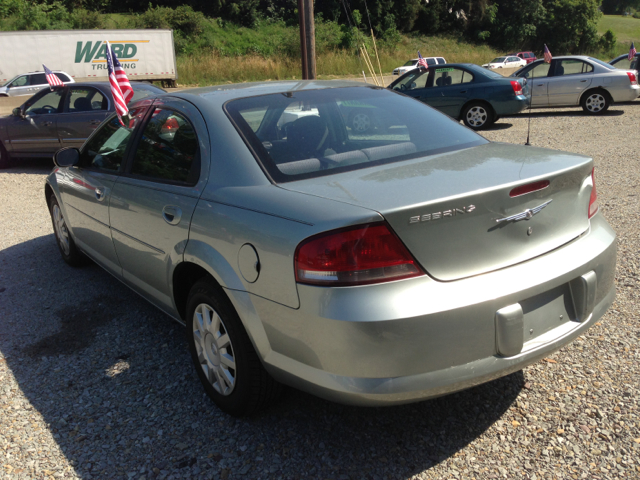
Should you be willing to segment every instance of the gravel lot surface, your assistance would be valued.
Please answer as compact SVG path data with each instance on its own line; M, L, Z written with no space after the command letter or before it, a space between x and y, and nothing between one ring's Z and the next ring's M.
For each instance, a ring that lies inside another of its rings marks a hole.
M204 395L189 358L181 327L94 265L75 270L64 264L57 250L43 195L44 178L50 167L48 162L29 161L0 173L0 433L0 478L124 478L317 479L486 478L569 479L640 478L640 328L638 324L640 257L639 215L640 177L637 148L640 103L618 105L599 118L586 117L577 109L534 112L531 126L532 144L592 155L596 162L596 181L602 211L619 235L617 298L611 310L588 333L549 358L502 379L446 397L407 406L375 409L344 407L289 389L278 404L254 418L237 420L220 413ZM527 116L503 119L484 135L491 140L525 143Z

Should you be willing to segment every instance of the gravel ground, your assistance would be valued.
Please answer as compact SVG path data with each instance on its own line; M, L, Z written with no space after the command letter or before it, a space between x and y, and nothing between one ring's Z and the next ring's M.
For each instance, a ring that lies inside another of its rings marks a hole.
M289 389L279 403L254 418L237 420L220 413L204 396L190 361L180 327L94 265L78 270L66 266L58 255L42 191L48 163L31 161L0 173L0 478L142 478L395 479L486 478L569 479L640 478L640 459L638 286L640 241L638 233L640 182L636 141L640 119L640 102L613 107L608 114L592 119L576 109L534 112L531 129L533 144L593 155L596 162L596 180L602 210L619 235L617 298L609 312L586 335L544 360L510 376L446 397L402 407L368 409L341 406ZM503 119L484 135L493 140L525 143L527 116Z

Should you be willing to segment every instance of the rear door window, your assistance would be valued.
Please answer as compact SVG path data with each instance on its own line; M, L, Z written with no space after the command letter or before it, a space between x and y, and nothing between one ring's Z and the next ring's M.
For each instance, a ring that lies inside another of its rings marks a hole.
M88 112L98 110L108 110L109 105L107 97L97 89L92 87L71 87L65 103L65 112L71 113L84 112Z
M566 60L561 60L557 62L555 72L555 76L580 74L593 72L593 66L585 62L579 60L573 59L568 59Z
M198 139L194 128L185 116L175 111L156 107L151 117L145 126L135 152L130 174L169 183L196 184L199 177L200 169Z
M37 86L38 85L45 85L48 83L46 79L46 77L44 73L39 73L37 74L33 74L31 77L31 85Z

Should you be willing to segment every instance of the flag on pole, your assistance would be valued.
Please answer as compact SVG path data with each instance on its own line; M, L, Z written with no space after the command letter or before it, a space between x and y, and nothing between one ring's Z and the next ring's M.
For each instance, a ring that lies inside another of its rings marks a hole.
M634 42L632 42L628 56L628 60L632 62L637 52L635 47Z
M552 59L553 58L551 53L545 43L544 48L544 60L546 63L550 63Z
M62 86L64 86L64 84L60 79L59 77L43 64L43 66L45 73L46 79L50 87L53 91L53 87Z
M108 72L112 95L113 96L117 114L119 119L124 115L128 114L129 111L127 105L133 96L133 90L121 65L107 41L106 44L106 53Z
M428 69L429 67L429 66L426 61L421 55L419 51L418 52L418 66L421 66Z

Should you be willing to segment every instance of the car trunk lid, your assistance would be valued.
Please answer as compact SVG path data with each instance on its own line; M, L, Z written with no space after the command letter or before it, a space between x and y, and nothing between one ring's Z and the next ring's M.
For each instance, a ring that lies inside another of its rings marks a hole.
M283 188L353 204L377 211L384 217L425 270L436 279L450 281L502 268L539 256L568 242L586 230L589 224L587 214L591 186L590 175L593 161L587 157L539 148L493 143L454 152L321 177L282 184ZM515 197L509 195L514 188L542 181L550 182L546 188ZM507 219L522 213L523 219Z

